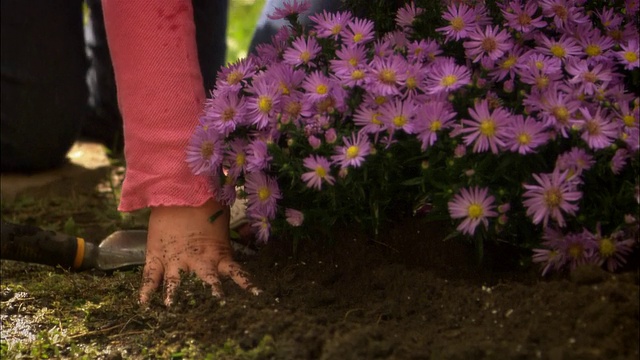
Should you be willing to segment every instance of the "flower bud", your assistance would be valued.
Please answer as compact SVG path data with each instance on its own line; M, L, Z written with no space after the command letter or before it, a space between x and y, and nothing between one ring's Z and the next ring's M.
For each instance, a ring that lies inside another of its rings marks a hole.
M291 226L296 227L301 226L304 221L304 214L301 212L297 210L291 208L287 208L286 210L285 208L285 214L286 220Z
M312 135L308 137L308 141L309 143L313 149L317 149L319 148L321 144L321 140L316 137Z
M331 128L327 130L324 135L325 137L325 141L329 144L333 144L337 140L337 136L336 132L334 128Z
M511 93L513 92L515 87L514 85L514 81L512 79L508 79L510 80L505 81L503 85L503 90L507 93Z
M498 218L498 223L501 225L506 225L508 222L508 216L504 214L501 214Z
M501 213L503 214L509 211L510 209L510 203L505 203L500 205L499 204L498 209L499 213Z
M464 172L464 174L468 177L470 177L474 175L475 174L475 170L473 169L469 169Z
M466 153L466 148L464 145L460 144L459 146L458 144L454 150L454 156L455 158L459 158L463 157Z
M289 138L288 140L287 138L287 145L290 147L294 145L295 144L295 140L293 138Z
M341 178L345 178L348 174L348 168L344 167L346 168L341 168L338 173L338 176Z
M423 170L427 170L429 167L429 161L425 160L424 159L421 163L421 167Z

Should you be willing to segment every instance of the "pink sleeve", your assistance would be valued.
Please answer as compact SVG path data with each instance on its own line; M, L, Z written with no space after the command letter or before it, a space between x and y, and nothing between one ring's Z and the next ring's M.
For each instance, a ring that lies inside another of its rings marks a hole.
M205 96L198 60L191 0L144 1L140 0L103 0L106 31L115 73L119 104L124 121L126 171L119 210L131 211L146 207L161 206L197 206L213 197L206 177L193 175L186 162L186 147L202 110Z

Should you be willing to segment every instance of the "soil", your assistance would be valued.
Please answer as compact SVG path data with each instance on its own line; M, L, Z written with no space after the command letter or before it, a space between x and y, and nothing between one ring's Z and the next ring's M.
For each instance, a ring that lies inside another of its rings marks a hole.
M443 240L448 224L430 223L411 217L386 228L377 242L353 231L336 229L337 239L333 244L321 238L299 244L295 253L289 239L275 239L252 255L237 255L264 293L252 296L226 281L224 301L213 299L208 289L193 277L186 274L174 307L166 309L157 295L145 309L136 303L141 274L139 267L110 273L91 271L76 273L59 268L2 260L0 267L1 283L2 358L56 358L139 359L149 358L274 359L639 359L639 273L637 260L615 275L593 267L578 268L574 273L541 278L538 268L506 247L487 248L485 260L479 264L473 248L461 240ZM61 196L53 193L31 197L27 194L2 205L2 220L35 224L59 231L74 231L88 239L99 239L118 228L145 227L145 214L125 218L114 211L117 188L92 183Z

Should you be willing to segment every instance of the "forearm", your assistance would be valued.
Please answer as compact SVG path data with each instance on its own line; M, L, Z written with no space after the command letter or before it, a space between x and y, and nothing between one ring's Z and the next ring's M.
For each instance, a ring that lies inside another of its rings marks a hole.
M198 206L212 197L207 179L192 174L185 161L185 149L202 109L205 96L198 61L192 6L190 0L157 1L153 2L134 0L103 0L106 31L115 73L119 105L124 119L125 151L127 170L121 196L120 211L130 211L149 206Z

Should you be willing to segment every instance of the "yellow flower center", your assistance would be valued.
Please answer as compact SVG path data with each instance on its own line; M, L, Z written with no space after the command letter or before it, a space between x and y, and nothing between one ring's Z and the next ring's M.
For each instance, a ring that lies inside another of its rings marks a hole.
M272 100L270 97L266 96L260 96L258 100L258 107L260 111L264 113L268 113L271 110L272 106Z
M505 70L511 69L516 63L517 62L517 58L516 57L511 55L512 56L508 56L501 65L501 68Z
M488 137L491 137L495 135L496 128L494 120L491 117L480 122L480 133Z
M326 175L326 170L321 166L317 166L315 170L315 173L319 176L317 177L324 178Z
M631 51L626 51L623 56L625 60L631 63L638 61L638 56L635 52Z
M557 106L552 108L552 113L558 122L563 123L561 124L566 124L569 118L569 112L566 107L562 106Z
M531 136L527 133L521 133L518 137L518 142L522 145L528 145L531 141Z
M356 69L358 70L354 70L351 74L352 79L356 80L360 80L364 78L364 71L360 70Z
M316 93L321 95L325 95L327 93L328 89L328 87L324 84L319 84L316 88Z
M454 31L458 32L462 30L464 28L465 24L462 18L460 17L455 17L450 21L451 27L452 27Z
M482 49L486 52L490 52L495 50L497 47L497 43L495 39L493 38L486 38L482 40L481 45Z
M584 252L584 248L582 245L578 244L573 244L569 246L569 255L573 258L577 259L582 257Z
M353 57L349 59L348 62L350 65L355 67L357 64L357 59L354 57Z
M441 85L447 87L454 85L457 81L458 80L457 76L453 75L454 74L450 74L445 76L444 76L440 82Z
M214 149L213 143L209 141L206 141L201 144L200 151L201 155L203 158L208 160L213 155Z
M544 67L544 62L540 61L535 61L535 66L538 70L542 70Z
M290 94L290 90L286 83L282 82L280 84L280 88L282 92L283 95L288 95Z
M396 75L394 71L390 69L383 69L379 74L379 80L384 83L387 84L391 85L395 83L396 81Z
M430 130L431 132L435 132L441 129L442 125L442 124L439 120L435 120L431 122L430 126Z
M298 101L290 101L285 107L285 112L291 116L293 117L297 117L300 113L302 106L300 102Z
M238 83L242 80L243 76L241 72L237 70L235 70L227 74L226 80L228 84L233 85L237 84Z
M405 84L408 89L415 89L417 86L417 82L415 78L416 77L408 77Z
M541 89L546 88L549 84L549 80L548 76L544 75L541 75L535 79L536 81L536 86Z
M628 127L633 127L635 122L635 117L631 115L625 115L624 117L623 115L623 120L624 124Z
M555 208L559 206L562 202L563 198L561 192L556 188L551 188L544 192L543 199L548 208Z
M258 197L260 201L264 201L268 199L271 195L271 192L268 187L264 186L265 187L261 187L258 191Z
M469 205L468 210L468 214L470 218L475 219L482 217L483 213L483 209L482 206L476 203L473 203Z
M396 127L400 127L404 126L407 122L407 121L406 117L402 115L398 115L393 118L393 123Z
M611 238L606 237L608 238L602 238L599 243L599 250L600 254L604 257L610 257L614 255L616 250L615 245L611 239Z
M587 121L585 125L586 130L588 131L590 135L598 135L600 132L600 127L597 121L590 120L592 121Z
M566 53L565 49L560 45L559 44L555 44L551 46L550 50L553 55L559 58L561 58L565 57Z
M354 43L358 43L358 42L362 41L363 37L364 37L362 33L357 33L353 35L353 41Z
M588 56L597 56L601 54L602 52L601 47L596 44L590 44L586 46L585 51Z
M305 51L301 52L299 57L302 62L306 64L310 59L311 57L311 53L310 55L309 51Z
M594 83L598 80L597 75L590 71L585 73L582 76L585 81L590 83Z
M553 6L552 5L552 9L556 15L557 16L562 20L566 20L568 15L568 11L567 8L562 5L558 4Z
M242 153L238 153L236 156L235 163L236 161L237 166L242 166L245 164L246 158L244 154Z
M383 96L376 96L375 98L375 102L377 105L381 105L385 103L387 99Z
M338 35L342 29L342 26L339 24L335 24L331 29L332 36L333 35Z
M223 121L228 121L232 120L236 113L235 109L231 108L228 108L223 111L222 116L221 116Z
M530 24L532 20L530 16L529 15L525 13L521 13L518 17L518 23L523 26L526 26Z
M375 113L372 115L371 122L372 123L376 125L380 125L384 124L377 118L380 116L380 113Z
M351 145L347 150L346 152L346 156L348 159L352 159L357 157L359 153L359 147L355 145Z

